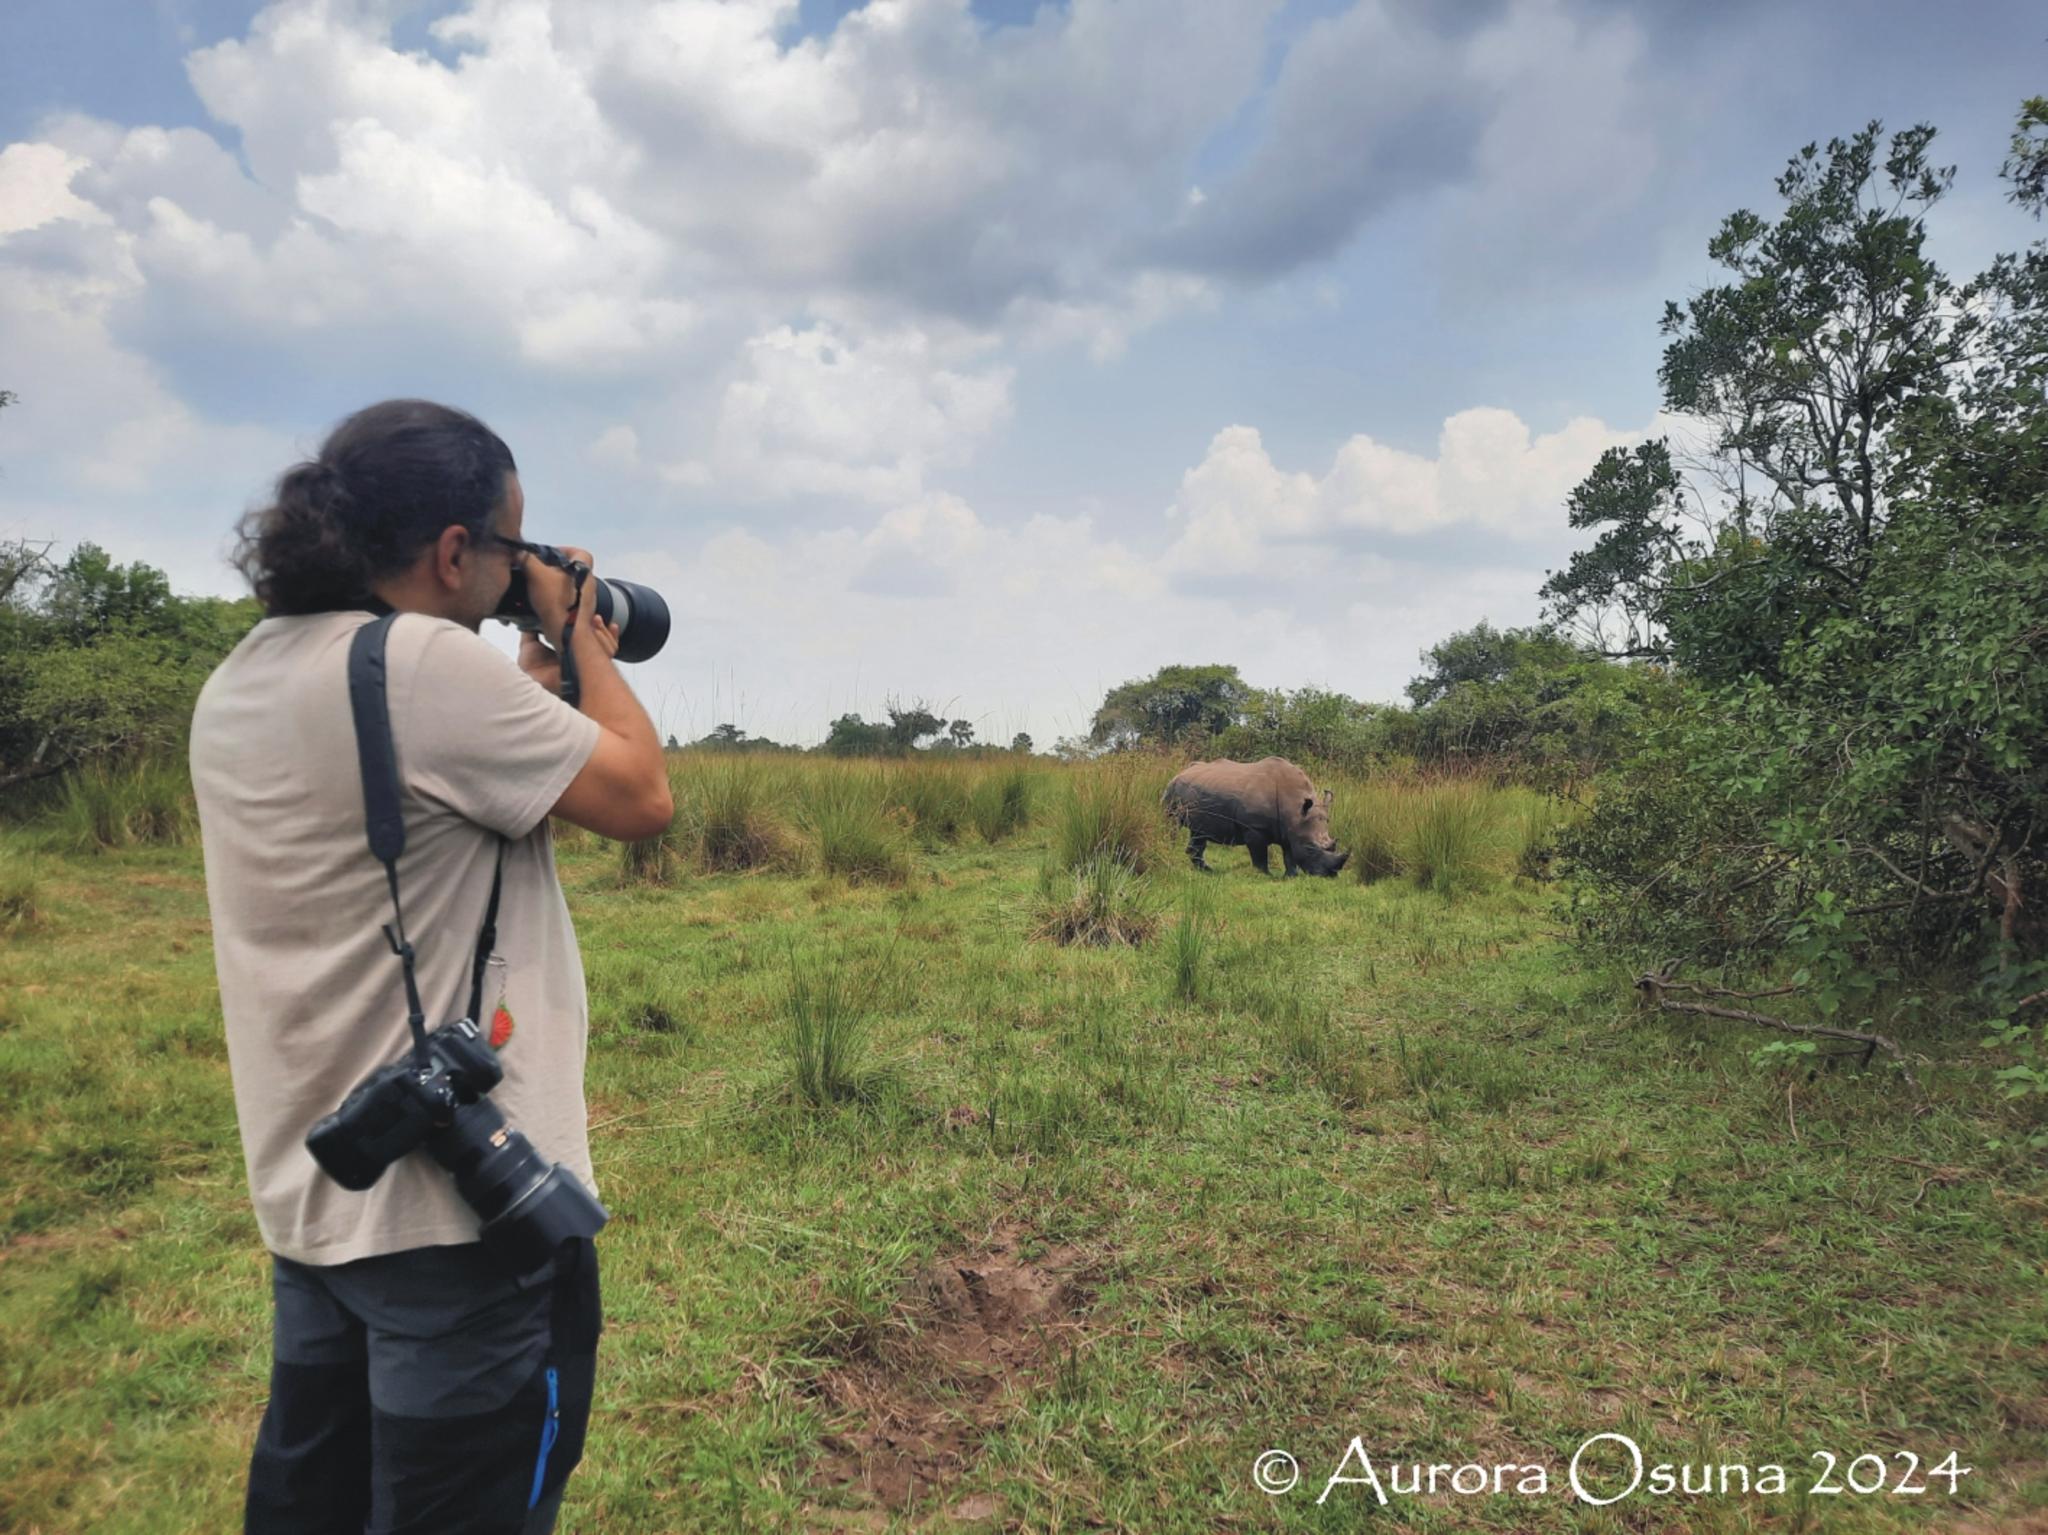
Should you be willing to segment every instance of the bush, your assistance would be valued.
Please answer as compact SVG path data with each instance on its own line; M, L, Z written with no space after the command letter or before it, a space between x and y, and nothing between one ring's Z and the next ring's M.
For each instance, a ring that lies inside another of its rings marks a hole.
M1157 926L1146 881L1119 858L1108 852L1097 852L1071 868L1048 863L1041 868L1031 936L1066 945L1105 946L1136 945L1150 937Z

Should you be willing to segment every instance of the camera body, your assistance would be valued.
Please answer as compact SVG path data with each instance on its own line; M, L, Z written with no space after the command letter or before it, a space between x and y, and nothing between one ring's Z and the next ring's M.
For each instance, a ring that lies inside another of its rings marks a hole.
M660 652L669 637L671 622L668 606L661 595L644 585L592 575L589 582L592 606L598 618L619 627L618 661L641 662ZM529 630L538 631L541 623L531 604L524 569L514 568L509 588L492 616ZM552 566L567 569L570 558L556 546L532 545L527 548Z
M358 1192L372 1187L395 1160L423 1146L453 1177L459 1193L482 1220L482 1239L523 1272L550 1259L564 1238L595 1235L609 1218L602 1206L563 1164L547 1165L524 1135L511 1127L486 1095L503 1079L495 1051L469 1018L460 1018L427 1033L424 1065L416 1051L369 1074L349 1093L339 1108L313 1125L304 1142L322 1169L344 1187Z

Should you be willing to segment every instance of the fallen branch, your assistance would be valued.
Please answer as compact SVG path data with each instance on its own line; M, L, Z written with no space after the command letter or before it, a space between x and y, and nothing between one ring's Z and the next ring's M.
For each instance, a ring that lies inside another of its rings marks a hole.
M1663 994L1670 989L1695 989L1688 983L1675 983L1668 965L1665 969L1645 972L1635 980L1637 991L1662 1010L1733 1020L1801 1036L1840 1039L1864 1044L1866 1060L1871 1052L1882 1050L1897 1063L1906 1081L1918 1093L1921 1089L1902 1050L1885 1035L1831 1026L1795 1023L1749 1010L1717 1006L1705 1003L1670 1000Z

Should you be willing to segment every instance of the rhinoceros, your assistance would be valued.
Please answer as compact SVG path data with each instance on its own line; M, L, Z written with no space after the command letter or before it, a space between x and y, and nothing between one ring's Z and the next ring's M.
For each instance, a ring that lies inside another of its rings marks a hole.
M1300 871L1333 877L1342 870L1350 854L1339 851L1328 827L1329 790L1318 792L1303 770L1283 758L1270 756L1252 764L1225 759L1191 765L1172 780L1161 799L1169 814L1189 831L1187 852L1196 869L1208 870L1202 854L1206 843L1247 846L1253 864L1263 873L1269 872L1268 850L1276 844L1281 851L1286 878Z

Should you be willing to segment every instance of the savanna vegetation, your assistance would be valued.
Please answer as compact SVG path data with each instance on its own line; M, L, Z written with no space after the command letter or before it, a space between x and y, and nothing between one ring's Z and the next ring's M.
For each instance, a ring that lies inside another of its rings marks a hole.
M2048 1515L2048 1065L2040 1054L2048 497L2048 253L2039 242L1958 283L1925 255L1926 227L1949 184L1928 131L1868 130L1794 157L1771 215L1733 214L1711 245L1728 279L1667 310L1661 387L1692 435L1607 454L1569 501L1592 544L1546 584L1543 625L1466 631L1431 647L1402 705L1248 685L1230 665L1180 664L1120 686L1057 758L989 744L919 703L832 722L821 750L795 753L727 726L671 757L677 817L664 835L624 847L562 829L556 849L589 975L592 1148L613 1223L603 1240L609 1322L591 1443L563 1527L623 1531L972 1525L1025 1529L1357 1528L1374 1509L1358 1485L1314 1501L1356 1434L1380 1461L1547 1465L1551 1491L1408 1498L1387 1513L1412 1530L2025 1530ZM21 545L1 597L0 780L0 1528L142 1530L231 1528L268 1369L266 1269L244 1192L179 735L194 687L254 612L177 596L148 568ZM1233 849L1198 876L1157 809L1163 784L1190 757L1273 752L1311 768L1351 862L1337 880L1263 878ZM1573 1503L1562 1482L1573 1449L1602 1431L1631 1434L1653 1462L1787 1467L1785 1490ZM2027 104L2005 168L2020 219L2042 210L2048 102ZM1252 1465L1272 1448L1298 1457L1300 1488L1258 1491Z

